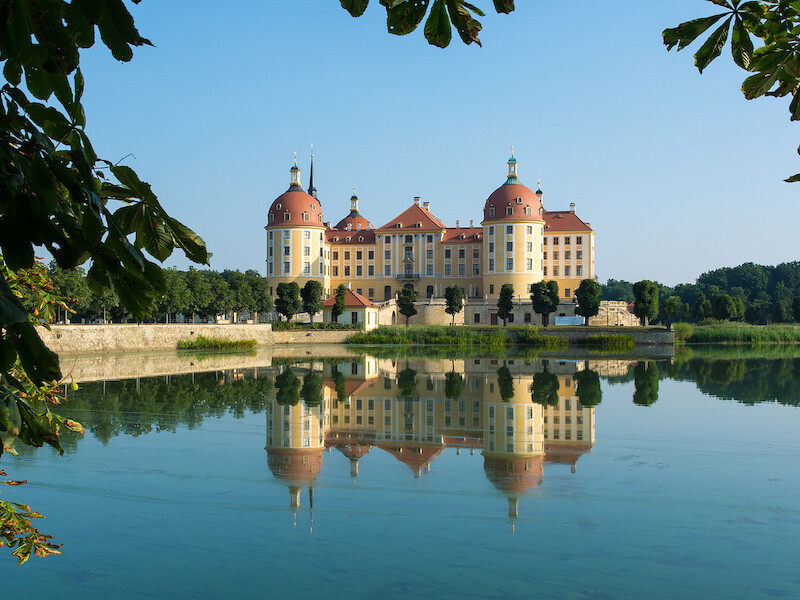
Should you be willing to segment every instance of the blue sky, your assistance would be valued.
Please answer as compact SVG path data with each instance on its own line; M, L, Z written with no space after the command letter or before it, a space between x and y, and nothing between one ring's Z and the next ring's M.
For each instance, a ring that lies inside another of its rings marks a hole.
M566 209L571 201L597 233L597 273L600 280L652 278L670 284L687 281L712 268L749 261L771 264L797 259L798 185L784 184L782 179L800 170L798 125L788 121L787 99L746 101L739 91L744 75L725 55L700 76L694 68L691 51L666 53L660 31L686 20L716 12L717 6L701 0L582 2L522 2L512 15L486 14L481 48L454 41L445 51L428 45L419 31L403 38L387 34L384 12L375 0L362 18L352 19L335 0L294 0L288 4L248 0L233 3L175 0L167 3L148 1L131 8L140 30L156 47L138 49L132 63L116 63L105 50L94 48L82 57L88 129L100 156L131 165L152 186L167 209L202 235L213 253L212 268L264 269L266 212L272 200L286 189L295 150L307 185L309 145L315 143L315 178L326 220L337 221L347 213L354 184L361 200L362 213L378 227L406 208L418 194L445 223L480 221L484 200L504 179L510 144L515 144L521 180L532 188L541 177L546 209ZM185 268L189 263L177 256L166 263ZM477 2L489 12L490 0Z

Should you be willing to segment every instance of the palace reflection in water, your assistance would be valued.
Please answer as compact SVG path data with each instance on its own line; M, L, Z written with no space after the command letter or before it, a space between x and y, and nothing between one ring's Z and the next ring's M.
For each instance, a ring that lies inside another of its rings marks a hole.
M309 497L313 499L313 486L323 466L326 451L338 450L350 460L351 477L358 477L360 461L372 451L387 452L407 466L415 477L420 477L446 448L483 453L485 477L508 498L510 516L517 516L519 498L541 485L545 463L569 464L574 473L578 459L595 444L595 409L580 402L578 386L585 386L580 397L593 405L600 401L599 370L606 376L627 373L628 363L593 365L589 362L474 359L451 361L413 360L392 361L368 356L345 363L286 367L278 377L267 408L267 449L269 469L289 487L291 507L299 507L302 488L309 488Z

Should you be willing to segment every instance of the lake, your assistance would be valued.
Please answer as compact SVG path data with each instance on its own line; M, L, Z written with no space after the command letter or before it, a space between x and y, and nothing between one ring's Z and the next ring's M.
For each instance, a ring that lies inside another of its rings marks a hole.
M186 371L113 381L105 360L126 364L127 357L94 357L63 411L86 425L86 437L66 436L64 457L49 448L18 448L19 456L3 455L2 466L12 478L29 480L28 485L2 489L4 499L27 502L48 518L37 525L63 544L63 555L17 565L6 550L0 560L5 593L68 598L311 598L386 599L416 597L463 598L800 598L800 507L800 352L780 348L748 351L732 349L685 350L668 359L604 356L478 356L447 358L404 355L393 349L325 351L326 357L288 349L281 356L227 355L221 368L210 355L184 356Z

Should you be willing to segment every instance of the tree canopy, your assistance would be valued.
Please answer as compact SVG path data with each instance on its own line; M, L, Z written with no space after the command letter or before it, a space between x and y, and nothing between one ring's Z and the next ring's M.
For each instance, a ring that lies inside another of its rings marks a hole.
M541 315L543 326L549 325L549 315L557 310L559 302L559 294L557 281L541 281L531 285L531 295L532 307L535 312Z
M417 297L417 291L410 287L404 287L401 291L398 297L397 302L398 309L401 314L406 317L406 326L408 326L410 317L411 317L417 314L417 310L415 304Z
M498 309L497 316L503 320L503 325L506 326L508 318L512 315L513 305L514 287L510 284L503 284L500 291L497 303Z
M455 315L461 312L463 308L463 295L460 287L456 285L452 285L445 288L445 300L446 304L445 313L452 315L452 323L454 326Z

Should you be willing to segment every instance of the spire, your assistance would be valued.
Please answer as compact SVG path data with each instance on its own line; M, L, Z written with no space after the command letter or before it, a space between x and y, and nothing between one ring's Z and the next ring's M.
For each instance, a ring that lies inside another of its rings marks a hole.
M543 197L543 192L541 188L541 179L539 179L538 182L536 194L539 198L541 200L542 195Z
M294 159L294 163L290 170L290 190L295 190L302 189L300 183L300 175L301 171L297 165L297 154L295 151Z
M353 186L353 194L350 199L351 205L351 216L353 213L358 214L359 212L359 208L358 206L359 200L356 194L356 188L357 187Z
M314 157L313 148L313 142L311 145L311 154L310 175L310 179L308 191L309 195L310 195L316 199L318 199L317 190L315 186L314 177L314 170L313 161Z
M514 155L514 147L512 144L511 149L511 156L508 161L508 174L506 184L519 184L521 183L517 177L517 160Z

